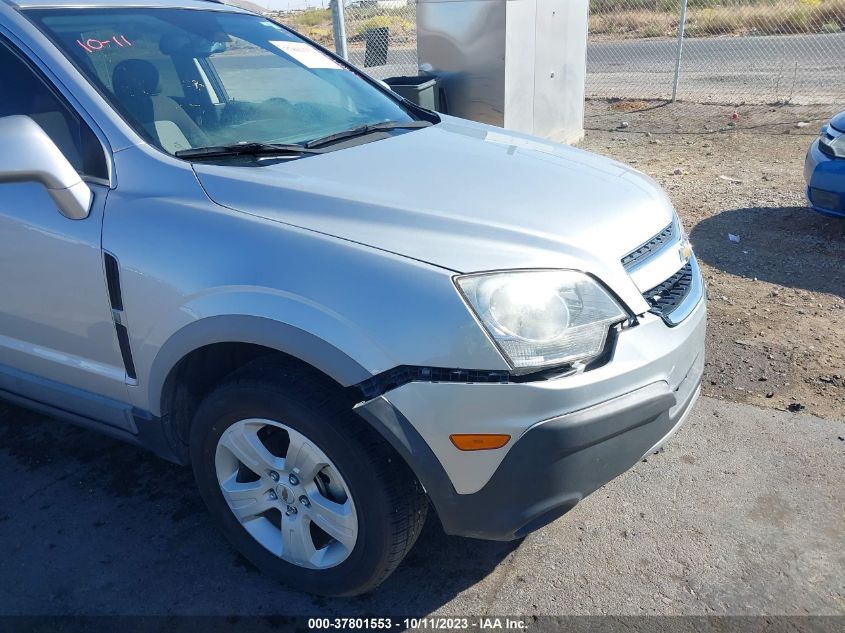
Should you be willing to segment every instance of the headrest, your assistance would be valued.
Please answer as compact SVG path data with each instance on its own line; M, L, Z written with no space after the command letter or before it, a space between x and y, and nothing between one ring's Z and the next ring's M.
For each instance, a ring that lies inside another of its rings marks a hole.
M115 94L122 99L156 95L160 90L159 84L160 78L158 69L149 61L137 59L129 59L121 62L115 67L112 77L112 83Z

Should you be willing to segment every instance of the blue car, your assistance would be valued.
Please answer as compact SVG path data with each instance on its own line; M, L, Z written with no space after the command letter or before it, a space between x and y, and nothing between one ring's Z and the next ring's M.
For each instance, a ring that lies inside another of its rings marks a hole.
M845 218L845 112L841 112L832 118L828 125L823 127L819 137L809 149L805 162L804 175L807 186L807 195L811 208L823 214Z

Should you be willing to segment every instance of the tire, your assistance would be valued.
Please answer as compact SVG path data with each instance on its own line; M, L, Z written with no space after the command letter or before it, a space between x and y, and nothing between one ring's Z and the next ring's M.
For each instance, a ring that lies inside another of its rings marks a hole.
M428 500L412 472L380 435L353 412L346 394L315 371L259 359L233 374L201 403L191 427L190 448L193 471L202 498L228 541L260 570L293 588L325 596L349 596L369 592L386 579L396 568L418 538L427 514Z

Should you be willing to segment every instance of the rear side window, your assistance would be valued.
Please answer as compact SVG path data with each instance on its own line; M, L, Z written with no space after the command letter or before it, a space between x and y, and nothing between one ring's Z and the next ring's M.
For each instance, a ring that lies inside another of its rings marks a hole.
M36 70L8 45L0 40L0 86L9 87L0 96L0 117L19 115L29 116L42 128L58 147L73 167L84 177L104 180L108 178L105 156L100 142L85 122L65 103Z

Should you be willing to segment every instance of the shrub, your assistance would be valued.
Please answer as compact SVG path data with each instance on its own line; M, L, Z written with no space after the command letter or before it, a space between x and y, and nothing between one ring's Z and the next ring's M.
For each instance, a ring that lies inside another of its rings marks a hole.
M657 13L645 11L631 11L593 15L590 19L590 32L595 34L599 33L628 34L637 37L643 37L646 31L657 33L653 37L673 33L677 27L677 16L667 13Z
M742 35L750 33L768 35L799 33L834 33L845 29L845 0L689 0L686 30L689 36ZM591 0L590 31L594 34L619 34L631 37L652 37L675 34L678 24L680 0Z
M363 33L371 29L378 28L390 28L391 24L391 20L387 16L379 15L370 18L361 23L357 30L358 33Z
M320 25L331 22L331 11L328 9L314 9L297 14L294 19L294 23L303 27L311 27Z
M389 28L391 36L399 36L414 31L415 26L413 22L403 17L396 15L378 15L367 19L355 26L353 39L360 40L368 30L376 28Z

